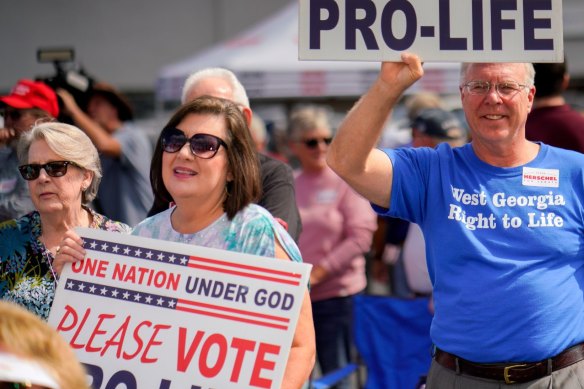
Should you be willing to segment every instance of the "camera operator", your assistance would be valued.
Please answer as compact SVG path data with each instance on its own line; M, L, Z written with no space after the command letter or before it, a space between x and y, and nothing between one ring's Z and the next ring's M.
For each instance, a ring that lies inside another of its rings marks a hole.
M54 91L45 83L26 79L18 80L18 82L9 95L0 97L0 111L4 119L4 128L0 128L0 222L7 220L18 218L34 210L26 181L21 177L18 168L19 162L16 151L16 144L21 134L31 129L34 124L44 120L54 120L59 114L58 100Z
M126 98L111 86L105 83L95 83L89 94L87 112L83 111L69 92L63 89L56 89L64 105L64 110L72 119L75 125L84 130L93 142L100 153L103 171L103 178L100 185L96 208L108 217L133 226L144 219L153 201L153 196L149 180L149 171L152 154L152 146L145 132L135 126L133 122L133 111Z

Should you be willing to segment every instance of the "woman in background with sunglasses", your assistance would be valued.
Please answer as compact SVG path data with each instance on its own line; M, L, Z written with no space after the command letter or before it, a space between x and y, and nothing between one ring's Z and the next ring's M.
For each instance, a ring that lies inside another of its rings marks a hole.
M22 135L19 141L17 150L20 162L19 172L28 183L28 187L35 210L20 218L0 223L0 298L14 302L27 308L42 318L47 318L53 301L57 279L61 267L53 262L60 249L60 245L67 231L78 226L121 232L130 232L128 225L113 221L91 210L87 205L95 198L101 177L101 169L97 150L84 132L73 126L63 123L51 122L38 125Z
M290 148L300 162L301 168L295 172L295 184L297 204L301 215L303 230L299 244L305 262L313 264L310 280L311 284L311 295L315 329L317 357L321 370L325 374L340 368L353 361L352 320L353 312L352 307L354 295L363 291L366 287L365 264L365 254L370 250L373 234L376 229L376 216L368 202L355 192L327 166L325 156L333 135L325 107L311 105L298 108L291 113L289 127ZM349 388L351 383L344 380L335 388Z

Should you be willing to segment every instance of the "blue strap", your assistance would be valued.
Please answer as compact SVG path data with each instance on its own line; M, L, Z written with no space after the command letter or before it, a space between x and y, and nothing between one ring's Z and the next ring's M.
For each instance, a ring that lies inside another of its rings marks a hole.
M312 389L327 389L340 381L354 372L358 368L358 364L350 363L343 367L333 371L327 374L312 382Z

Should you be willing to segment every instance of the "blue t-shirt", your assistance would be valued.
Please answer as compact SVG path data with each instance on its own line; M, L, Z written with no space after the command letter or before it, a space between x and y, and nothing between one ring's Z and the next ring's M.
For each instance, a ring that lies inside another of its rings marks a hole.
M510 168L494 167L483 162L475 155L471 145L453 149L444 143L435 149L428 148L385 150L394 165L393 187L389 211L375 207L380 213L409 220L420 225L425 235L428 267L435 294L435 314L431 328L431 336L437 347L466 359L479 362L536 361L553 356L572 345L584 340L584 154L542 145L537 157L526 165Z
M266 209L254 204L250 204L234 216L233 220L229 221L226 214L224 214L203 230L193 234L183 234L174 230L171 223L171 215L175 208L174 207L144 220L135 227L132 234L145 237L177 242L250 254L269 257L275 257L275 243L277 239L293 262L302 262L300 251L294 241L286 231L272 216Z

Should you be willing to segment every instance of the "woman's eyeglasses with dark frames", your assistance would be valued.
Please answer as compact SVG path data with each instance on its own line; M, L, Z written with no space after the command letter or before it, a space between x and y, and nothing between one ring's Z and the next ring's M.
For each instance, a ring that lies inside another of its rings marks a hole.
M329 145L332 141L332 137L327 137L325 138L315 138L305 139L301 141L307 147L311 149L318 147L319 143L323 142L324 144Z
M199 133L194 135L190 138L187 138L184 132L176 128L167 127L162 131L161 139L162 149L166 152L171 153L175 153L181 150L184 145L188 142L192 153L195 156L204 159L209 159L215 157L221 145L227 150L227 144L220 138L211 134Z
M28 164L19 166L18 168L21 175L24 179L29 181L37 179L39 177L41 169L44 169L47 174L51 177L59 177L64 176L67 172L68 165L75 166L81 168L78 164L70 161L53 161L43 164Z

